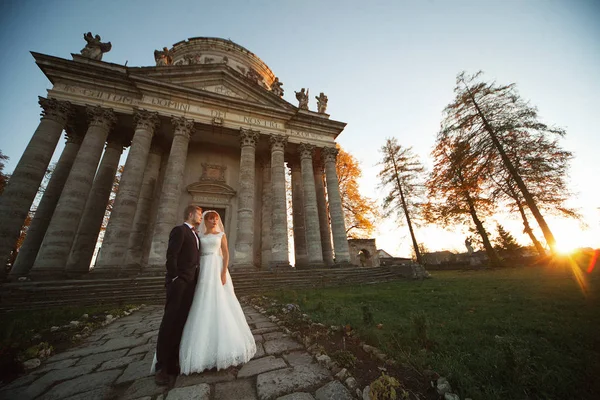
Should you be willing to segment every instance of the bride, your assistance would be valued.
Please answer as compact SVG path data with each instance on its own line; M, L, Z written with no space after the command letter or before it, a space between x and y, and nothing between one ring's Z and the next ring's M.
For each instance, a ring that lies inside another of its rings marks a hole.
M248 362L256 352L256 344L241 307L235 295L231 277L228 271L229 254L227 241L222 223L217 212L213 210L203 212L199 230L201 255L200 260L200 273L191 308L182 335L179 356L181 373L187 375L216 367L219 370Z

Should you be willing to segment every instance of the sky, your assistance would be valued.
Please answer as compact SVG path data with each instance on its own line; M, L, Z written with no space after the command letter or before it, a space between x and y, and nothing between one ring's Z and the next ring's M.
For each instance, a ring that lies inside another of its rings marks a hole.
M363 194L376 200L384 197L377 185L379 150L387 137L396 137L403 146L411 146L427 168L431 168L431 153L445 106L452 101L455 78L460 71L485 71L485 78L505 84L515 82L521 95L538 108L542 121L567 129L562 145L574 154L569 180L571 190L576 193L569 205L580 208L586 224L547 217L561 247L589 246L600 247L600 166L599 157L600 139L600 0L504 0L280 1L62 1L0 0L0 46L7 57L0 65L0 150L10 158L4 172L12 172L39 122L38 96L44 96L51 86L28 52L33 51L69 59L84 47L83 33L89 31L112 43L112 50L104 55L104 61L131 66L154 66L153 51L189 38L202 36L228 38L251 51L263 60L284 84L285 99L295 104L294 91L307 86L312 94L326 93L330 118L349 124L338 138L340 145L359 160L364 174L359 183ZM465 227L446 230L425 225L416 229L417 239L430 250L464 251ZM410 256L408 229L392 219L377 220L376 245L397 256ZM524 244L529 244L522 234L522 224L506 215L496 218ZM311 94L309 107L316 111L316 101ZM496 220L486 221L492 230ZM62 144L54 155L57 160Z

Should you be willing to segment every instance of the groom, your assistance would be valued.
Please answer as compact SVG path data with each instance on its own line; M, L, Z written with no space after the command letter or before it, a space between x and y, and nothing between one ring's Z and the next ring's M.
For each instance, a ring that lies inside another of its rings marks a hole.
M179 373L179 350L182 333L192 303L198 275L198 268L200 256L200 242L195 227L201 222L202 210L199 206L189 205L184 210L184 224L174 227L170 233L167 253L166 270L166 303L163 317L159 331L156 352L157 360L156 367L155 382L160 385L168 385Z

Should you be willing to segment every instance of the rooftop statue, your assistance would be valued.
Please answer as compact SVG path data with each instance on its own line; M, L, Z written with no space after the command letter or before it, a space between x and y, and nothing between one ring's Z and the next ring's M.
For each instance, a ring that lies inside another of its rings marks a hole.
M101 41L101 37L98 35L93 36L91 32L87 32L83 36L87 43L85 47L80 51L81 55L89 59L101 61L103 53L110 51L112 47L111 42L103 43Z
M296 97L296 98L299 102L299 106L297 106L301 109L308 110L308 96L309 90L306 90L306 92L305 92L305 88L302 88L300 92L295 91Z
M162 66L171 65L173 64L173 60L172 53L167 47L164 47L162 51L158 50L154 50L154 55L156 63L156 66Z
M278 77L275 77L275 79L272 84L271 87L271 92L280 97L282 97L284 93L284 90L282 86L283 84L284 83L280 82Z
M315 96L316 100L317 98L317 103L318 113L323 114L326 112L327 105L328 99L326 95L322 92L321 92L319 96Z

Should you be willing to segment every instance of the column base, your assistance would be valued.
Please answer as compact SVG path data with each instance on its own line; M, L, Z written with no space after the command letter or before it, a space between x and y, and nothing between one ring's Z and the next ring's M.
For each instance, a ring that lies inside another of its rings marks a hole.
M238 264L234 264L229 267L231 273L232 272L254 272L256 271L260 268L258 267L252 263L236 263Z
M317 269L321 269L326 267L325 263L321 262L308 262L310 263L297 265L295 266L297 270L302 270Z
M290 263L288 262L270 262L269 264L268 271L274 272L281 271L292 270L294 269Z
M66 272L62 271L34 271L28 275L28 278L33 281L42 281L61 280L65 280L71 278Z

